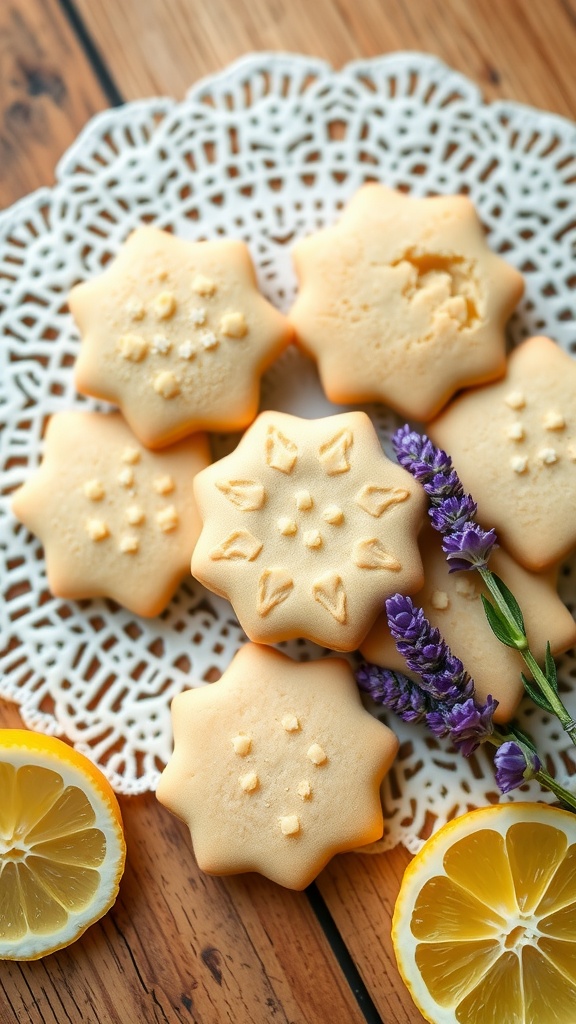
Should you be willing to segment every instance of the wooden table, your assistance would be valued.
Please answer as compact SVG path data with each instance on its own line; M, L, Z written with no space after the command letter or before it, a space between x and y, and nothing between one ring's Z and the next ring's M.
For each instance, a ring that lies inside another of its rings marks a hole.
M408 855L403 848L379 857L349 855L336 858L306 893L291 893L255 876L218 879L202 875L195 866L187 830L150 796L122 799L129 854L120 896L113 911L71 948L33 964L0 964L0 1024L102 1022L193 1022L203 1024L266 1022L385 1021L389 1024L416 1024L421 1021L397 974L389 936L391 911ZM403 0L120 0L5 0L0 6L0 206L8 205L32 189L52 182L55 163L91 115L109 105L153 94L181 96L193 81L251 50L277 49L315 54L339 66L351 59L402 49L431 51L478 82L487 97L514 99L570 117L576 114L576 0ZM0 703L0 726L20 726L16 707Z

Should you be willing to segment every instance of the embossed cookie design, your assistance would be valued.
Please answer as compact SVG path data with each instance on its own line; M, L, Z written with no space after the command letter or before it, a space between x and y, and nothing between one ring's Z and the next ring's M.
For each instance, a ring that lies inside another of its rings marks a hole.
M451 455L464 486L477 501L479 518L485 524L496 528L500 543L526 568L537 571L553 566L576 547L576 362L548 338L535 337L521 344L510 356L507 375L501 382L466 392L457 398L427 429L431 439Z
M437 627L453 652L463 663L475 682L477 695L483 703L489 694L500 702L494 717L496 722L507 722L513 717L524 692L520 673L527 671L519 653L502 645L495 637L487 622L480 595L489 596L479 576L470 572L449 573L439 534L429 526L424 526L419 541L424 565L425 583L416 600L433 626ZM531 648L542 665L549 640L555 658L576 643L576 623L556 592L556 571L539 574L528 572L499 548L491 555L490 566L503 580L513 593L521 595L524 617ZM361 646L361 652L367 660L416 678L407 668L404 659L397 651L384 614L379 617Z
M505 371L504 326L523 292L523 276L490 251L472 203L465 196L411 198L377 184L367 184L356 193L337 224L296 243L292 252L301 289L290 314L300 346L317 361L325 393L335 403L382 401L405 417L426 421L433 417L459 388L499 378Z
M150 452L139 444L120 415L64 411L51 417L46 434L44 459L39 469L13 496L13 512L44 544L49 587L56 596L74 599L108 596L140 616L154 616L161 612L188 571L191 553L201 526L193 494L193 476L209 464L210 454L206 436L198 434L160 452Z
M277 651L248 644L240 650L218 682L181 693L172 703L175 749L157 787L158 800L189 825L196 859L201 869L217 875L256 871L286 887L300 890L309 884L334 854L357 848L379 838L384 831L379 786L399 746L393 733L364 710L350 666L342 659L330 658L300 665Z
M152 227L139 228L131 234L110 266L98 277L73 288L68 301L83 338L75 370L77 390L117 404L140 441L150 448L162 447L197 430L235 430L245 428L255 417L258 405L260 376L288 344L292 333L285 318L259 294L248 248L238 240L188 242Z
M268 643L304 636L334 650L351 651L359 645L390 593L412 593L422 585L422 568L416 540L426 506L423 491L410 475L385 457L371 422L363 412L353 412L317 420L307 420L275 412L264 412L248 430L234 452L198 475L194 487L203 526L192 560L192 574L213 591L229 599L244 630L253 641Z

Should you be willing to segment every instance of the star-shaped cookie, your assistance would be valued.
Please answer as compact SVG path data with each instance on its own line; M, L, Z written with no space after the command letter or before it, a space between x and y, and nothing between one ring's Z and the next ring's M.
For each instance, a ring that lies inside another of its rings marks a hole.
M501 382L462 393L429 427L428 432L433 441L449 453L466 490L470 491L478 505L478 514L483 524L496 529L500 543L526 568L537 571L553 566L576 547L576 362L548 338L535 337L521 344L510 356L506 377Z
M479 576L471 571L450 573L439 535L431 526L425 526L419 538L424 567L425 583L416 600L433 626L437 627L454 654L460 659L475 682L477 696L483 703L489 694L500 702L494 717L496 722L507 722L513 717L524 692L520 673L527 670L519 653L502 645L493 634L485 615L481 595L490 597ZM541 574L529 573L500 548L491 555L490 566L520 600L531 648L539 662L543 664L548 640L554 657L573 646L576 641L576 623L556 592L556 571ZM397 651L384 614L379 618L361 646L361 652L367 660L409 675L404 658Z
M364 710L350 666L344 660L332 658L300 665L277 651L249 644L242 648L218 682L181 693L172 703L175 749L157 787L157 798L189 826L199 868L215 875L257 871L281 885L300 890L309 884L334 854L357 848L382 836L383 824L379 786L396 753L398 743L393 733Z
M313 421L275 412L263 412L247 431L234 452L197 476L194 490L204 525L192 558L192 574L213 591L229 599L244 630L253 641L268 643L304 636L336 651L354 650L366 634L387 596L395 592L412 593L422 585L422 568L416 540L424 513L425 493L408 473L385 457L370 419L362 412L352 412Z
M505 370L504 326L523 292L523 276L490 251L471 200L463 196L412 198L377 184L366 184L355 194L338 223L295 244L293 253L300 289L290 315L300 346L317 361L325 393L336 403L383 402L407 418L426 421L433 417L459 388L498 378Z
M100 276L73 288L68 302L83 338L75 370L78 391L117 403L140 442L151 448L161 447L200 429L229 431L245 428L255 417L259 399L260 376L288 344L292 333L287 321L257 290L254 269L245 243L231 240L188 242L153 227L141 227L131 234L112 263Z
M39 470L13 495L13 512L44 544L49 587L56 596L74 599L108 596L140 616L154 616L161 612L188 571L190 558L200 527L193 492L193 476L211 462L207 438L200 433L160 452L151 452L139 444L120 415L64 411L51 417L46 433L44 457Z

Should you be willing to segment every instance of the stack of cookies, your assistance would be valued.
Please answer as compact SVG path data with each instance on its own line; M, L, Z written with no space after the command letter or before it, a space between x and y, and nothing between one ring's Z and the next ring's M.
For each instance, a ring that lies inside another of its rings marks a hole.
M120 413L61 413L49 422L43 466L14 496L14 513L43 539L52 592L74 598L106 594L142 615L158 615L187 571L230 602L249 640L217 683L182 693L173 704L175 752L160 781L158 798L189 824L199 866L216 873L256 870L294 889L307 885L333 854L376 840L384 829L378 789L398 747L393 733L363 709L348 661L337 657L299 666L267 645L302 636L336 653L357 651L386 667L406 671L381 614L386 597L412 593L475 678L479 696L499 699L498 720L512 717L522 694L518 655L497 645L484 618L477 581L450 575L437 537L425 527L425 493L408 473L385 456L368 417L357 410L313 421L273 411L257 415L260 376L292 339L315 360L327 397L341 404L384 402L404 418L428 424L427 432L453 456L457 471L478 502L480 519L499 532L498 573L523 599L531 646L543 657L548 639L556 655L575 643L575 624L555 592L558 563L576 543L568 512L576 494L576 420L573 415L576 368L548 339L531 339L506 359L504 328L523 291L522 276L489 250L472 203L463 196L413 199L379 185L366 185L354 196L338 224L299 242L293 250L300 290L288 320L260 296L246 246L236 241L189 243L149 227L137 229L102 276L73 289L69 304L83 337L75 375L79 391L117 404ZM245 430L236 450L211 466L206 431Z

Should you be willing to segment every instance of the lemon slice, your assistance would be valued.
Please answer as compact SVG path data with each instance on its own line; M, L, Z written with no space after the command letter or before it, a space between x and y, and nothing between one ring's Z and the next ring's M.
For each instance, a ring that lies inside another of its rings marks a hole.
M0 729L0 959L31 960L70 944L107 911L115 900L125 861L125 847L120 809L111 787L100 771L86 758L59 740L26 730Z
M576 1024L576 815L542 804L517 803L497 805L465 814L445 826L425 844L406 871L395 907L392 936L400 973L422 1015L433 1024Z

